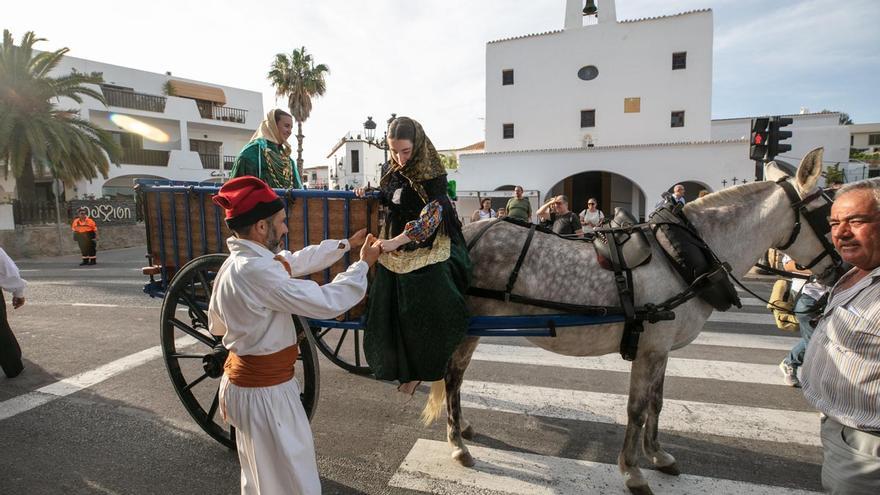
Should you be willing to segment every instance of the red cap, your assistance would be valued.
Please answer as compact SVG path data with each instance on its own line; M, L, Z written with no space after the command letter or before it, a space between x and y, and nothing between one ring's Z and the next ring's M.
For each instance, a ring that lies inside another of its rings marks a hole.
M218 194L212 197L213 202L224 209L226 213L226 223L232 229L244 227L255 223L259 220L270 217L285 206L276 193L263 181L253 176L243 176L232 179L221 187Z

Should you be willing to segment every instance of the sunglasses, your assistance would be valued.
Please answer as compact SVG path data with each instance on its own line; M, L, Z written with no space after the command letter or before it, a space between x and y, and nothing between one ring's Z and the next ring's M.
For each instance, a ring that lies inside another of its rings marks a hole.
M596 205L596 203L592 202L586 204L590 205Z

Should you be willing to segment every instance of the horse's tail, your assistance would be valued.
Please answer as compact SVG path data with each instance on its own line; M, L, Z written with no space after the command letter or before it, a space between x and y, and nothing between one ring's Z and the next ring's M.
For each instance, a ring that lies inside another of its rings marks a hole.
M439 416L446 401L446 384L444 379L442 379L431 383L431 390L427 402L421 416L423 423L427 426L433 423Z

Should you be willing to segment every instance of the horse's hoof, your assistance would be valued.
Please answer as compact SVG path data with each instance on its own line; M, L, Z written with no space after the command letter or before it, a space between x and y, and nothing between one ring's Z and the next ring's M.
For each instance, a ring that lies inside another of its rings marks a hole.
M639 486L634 486L628 487L629 491L634 495L653 495L652 491L648 485L643 485Z
M668 475L675 476L680 476L680 471L678 467L677 468L677 463L673 462L672 464L665 466L656 466L656 470Z
M461 437L466 440L473 440L474 435L474 431L471 425L469 424L468 426L461 431Z
M452 454L452 459L454 460L464 467L468 467L469 468L475 466L475 461L471 454L467 450L461 449L456 449Z

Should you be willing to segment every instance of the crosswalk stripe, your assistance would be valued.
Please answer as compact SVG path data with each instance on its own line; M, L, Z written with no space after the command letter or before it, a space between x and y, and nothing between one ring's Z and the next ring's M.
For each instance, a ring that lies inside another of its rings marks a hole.
M725 323L753 324L768 325L775 325L774 319L772 315L769 311L765 313L724 312L715 311L710 316L708 322Z
M750 297L740 297L740 300L744 307L745 306L766 307L766 303L756 298Z
M587 357L563 356L537 347L488 344L480 344L474 353L472 359L477 361L546 366L597 371L630 372L631 363L622 359L616 354ZM667 364L666 376L707 379L754 384L783 385L781 373L776 365L751 364L738 362L670 357Z
M162 355L162 346L154 346L116 360L94 369L57 381L31 392L0 402L0 421L7 419L47 403L74 393L97 384L123 372L146 363ZM196 340L189 336L183 336L175 340L176 345L181 347L196 344Z
M718 404L665 398L661 418L662 430L694 433L763 441L820 446L818 413ZM463 407L535 416L623 425L627 424L627 395L572 390L465 380L461 389L461 403Z
M405 459L389 482L389 486L437 494L470 494L499 493L523 495L550 495L596 493L626 494L617 465L474 446L468 446L477 463L473 468L463 468L449 459L450 449L446 442L418 439ZM686 474L674 478L646 468L642 473L656 493L677 494L801 495L817 493L801 490Z
M703 331L698 336L691 344L731 347L761 349L789 351L800 339L800 337L793 337L745 334L714 332Z

